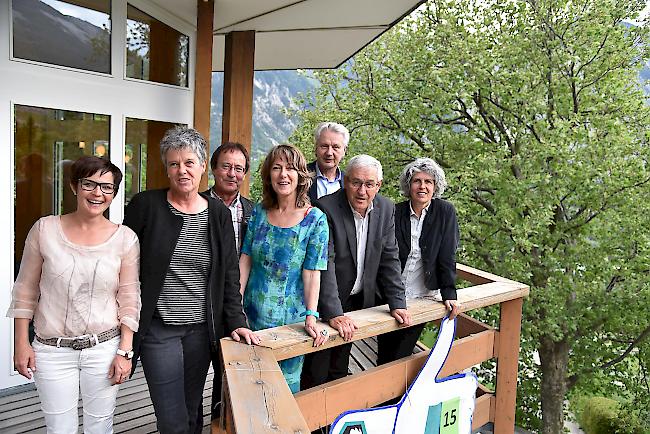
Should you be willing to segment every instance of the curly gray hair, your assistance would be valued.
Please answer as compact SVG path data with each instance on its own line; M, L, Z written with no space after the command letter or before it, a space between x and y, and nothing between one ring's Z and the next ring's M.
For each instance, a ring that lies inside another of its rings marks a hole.
M204 164L207 160L207 143L205 139L197 130L183 126L177 126L167 131L160 143L160 151L163 164L167 167L166 155L169 150L180 150L185 149L190 151L197 155L200 164Z
M418 158L406 166L402 172L399 179L400 191L405 197L410 198L410 186L412 178L417 172L423 172L429 175L434 179L435 189L433 196L435 198L440 198L447 186L447 183L444 171L432 158Z

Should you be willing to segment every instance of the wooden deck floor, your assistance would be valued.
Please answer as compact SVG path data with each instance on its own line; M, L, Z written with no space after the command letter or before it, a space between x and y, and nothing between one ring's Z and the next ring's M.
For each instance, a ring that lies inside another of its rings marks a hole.
M114 433L132 433L141 434L157 432L153 408L144 376L139 365L134 377L122 386L119 391L114 419ZM35 389L31 389L0 397L0 433L6 434L21 433L45 433L45 425L43 415L41 411L38 395ZM377 342L375 337L353 343L349 368L350 372L355 373L376 365L377 353ZM213 372L210 368L204 391L204 433L210 433L210 407ZM81 416L81 407L78 412Z

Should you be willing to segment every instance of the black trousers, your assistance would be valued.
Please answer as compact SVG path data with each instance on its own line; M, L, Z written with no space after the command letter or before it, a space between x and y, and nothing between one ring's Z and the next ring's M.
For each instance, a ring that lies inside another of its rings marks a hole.
M200 434L203 427L202 396L210 361L210 347L207 323L184 325L165 325L161 319L154 317L147 333L142 339L140 356L157 420L158 431L162 434Z
M305 355L302 374L301 375L301 391L331 381L347 376L348 372L349 358L352 346L352 344L345 344L329 349L323 350ZM363 309L363 291L350 296L342 303L344 312Z
M418 339L426 323L423 323L377 336L378 342L378 356L377 365L385 364L404 357L411 355Z

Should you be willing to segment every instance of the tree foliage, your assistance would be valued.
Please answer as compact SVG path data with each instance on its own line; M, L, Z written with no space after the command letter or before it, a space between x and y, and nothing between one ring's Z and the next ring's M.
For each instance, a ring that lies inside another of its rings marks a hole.
M417 156L431 156L445 168L450 183L448 197L458 209L462 235L461 261L531 285L531 294L524 307L517 423L549 433L562 432L566 394L574 388L598 388L641 403L637 408L650 408L648 381L650 318L650 175L648 138L649 112L637 75L646 57L647 29L623 25L623 19L635 16L645 3L638 1L511 0L507 1L438 0L429 2L342 67L314 74L322 85L297 105L310 104L313 109L300 112L304 126L291 138L310 155L313 148L310 133L317 122L331 119L350 126L352 139L347 156L365 152L383 161L386 180L381 192L398 200L397 175L405 163Z

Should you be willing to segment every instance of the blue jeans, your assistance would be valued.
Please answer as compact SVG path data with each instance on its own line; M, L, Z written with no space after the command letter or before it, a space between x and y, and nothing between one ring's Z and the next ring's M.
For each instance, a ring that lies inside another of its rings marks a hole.
M140 356L157 420L157 427L161 434L193 434L202 432L203 420L202 396L210 361L210 347L207 323L184 325L165 325L160 318L153 318L150 328L142 339Z

